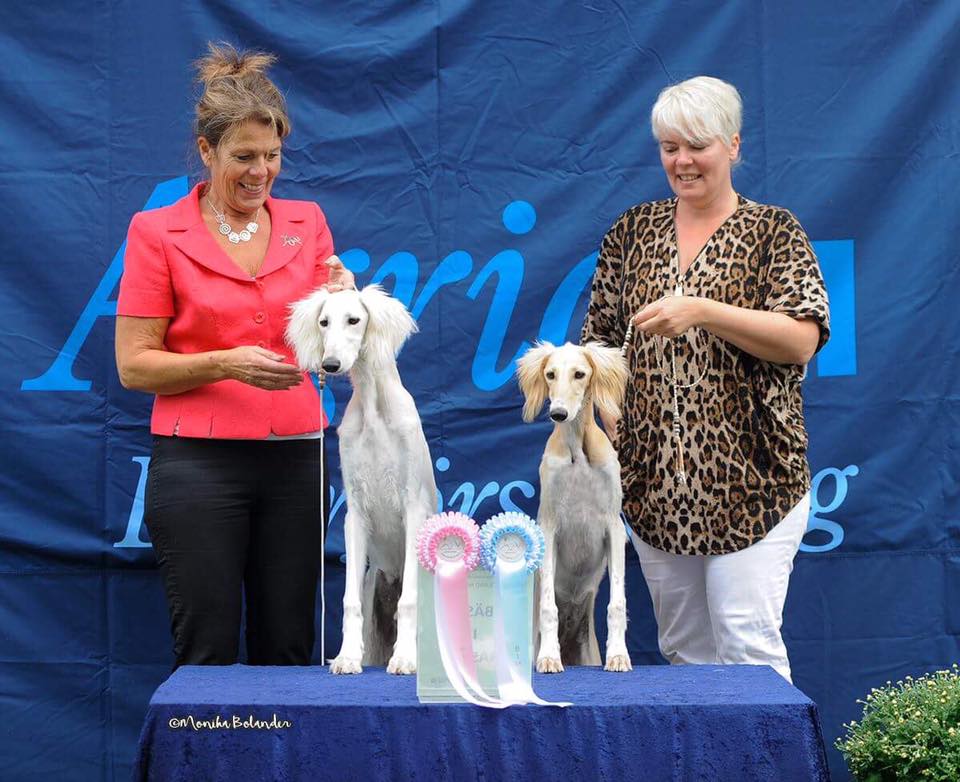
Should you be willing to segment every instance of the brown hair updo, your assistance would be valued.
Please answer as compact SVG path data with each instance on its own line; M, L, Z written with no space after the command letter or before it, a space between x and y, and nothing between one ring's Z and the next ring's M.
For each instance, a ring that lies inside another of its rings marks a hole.
M205 137L213 148L234 128L251 118L272 126L281 140L289 135L291 127L284 97L276 86L266 75L266 70L277 60L273 54L257 51L239 51L228 43L208 43L208 55L196 61L197 81L203 85L203 92L196 105L194 131L196 137Z

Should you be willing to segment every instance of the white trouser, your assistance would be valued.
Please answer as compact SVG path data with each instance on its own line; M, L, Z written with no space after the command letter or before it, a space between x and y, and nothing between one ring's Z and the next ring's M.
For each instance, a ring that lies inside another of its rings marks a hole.
M811 498L808 493L762 540L740 551L722 555L676 555L658 550L631 535L653 603L661 653L671 664L768 664L791 682L789 662L781 635L782 615L794 559L807 526Z

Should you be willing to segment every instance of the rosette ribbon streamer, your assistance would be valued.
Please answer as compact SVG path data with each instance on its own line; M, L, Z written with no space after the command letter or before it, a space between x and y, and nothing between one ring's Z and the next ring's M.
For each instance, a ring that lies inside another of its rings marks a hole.
M447 677L461 699L476 705L492 708L504 708L512 704L488 696L479 684L473 650L467 583L468 575L478 564L480 552L479 530L473 520L461 513L442 513L427 519L418 532L417 547L419 563L434 574L434 606L437 638L441 659Z
M501 699L511 704L531 704L565 707L573 704L566 702L548 702L536 695L529 680L530 660L528 643L532 611L528 585L529 575L539 569L543 560L545 544L542 531L529 517L521 513L510 512L500 514L487 521L480 533L482 566L493 574L495 591L495 660L498 691Z

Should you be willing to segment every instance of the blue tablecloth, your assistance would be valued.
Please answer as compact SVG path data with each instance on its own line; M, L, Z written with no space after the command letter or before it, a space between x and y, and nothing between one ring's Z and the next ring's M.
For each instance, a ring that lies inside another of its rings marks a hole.
M241 666L181 667L153 695L141 736L135 774L142 780L229 780L233 782L316 780L423 780L492 780L591 782L595 780L746 782L759 779L780 782L829 779L816 704L766 666L650 666L619 675L592 668L573 668L558 676L535 676L534 688L545 699L574 701L568 709L524 706L498 711L460 704L420 706L415 695L415 678L389 676L381 669L366 669L362 675L335 677L324 667L265 668Z

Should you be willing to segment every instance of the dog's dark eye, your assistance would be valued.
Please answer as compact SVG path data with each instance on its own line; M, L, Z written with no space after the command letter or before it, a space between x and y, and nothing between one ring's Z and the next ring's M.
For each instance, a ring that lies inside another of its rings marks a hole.
M360 318L356 317L352 317L348 318L348 324L351 325L356 325L360 322Z
M578 370L574 373L575 380L576 379L583 379L585 376L585 372Z
M546 379L551 381L555 379L555 374L552 370L544 374L546 378Z
M326 328L328 325L328 318L324 318L319 321L319 325L322 327Z

